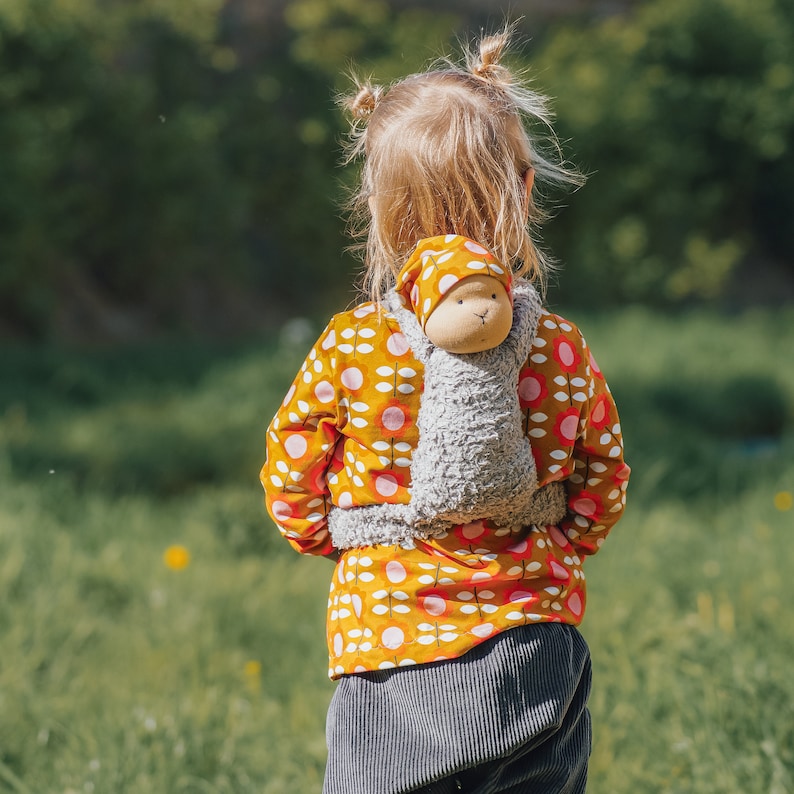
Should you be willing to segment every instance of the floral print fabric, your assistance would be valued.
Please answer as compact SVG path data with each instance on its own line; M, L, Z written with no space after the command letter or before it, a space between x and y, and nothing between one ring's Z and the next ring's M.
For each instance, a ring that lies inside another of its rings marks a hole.
M596 552L624 509L629 467L624 463L621 430L614 401L584 338L574 324L552 313L542 314L532 351L519 379L519 401L537 465L540 485L561 479L566 485L569 513L559 526L529 527L515 533L483 521L457 527L445 537L417 543L414 549L376 545L343 553L337 563L330 588L327 625L330 677L456 657L497 633L530 622L556 621L579 625L585 610L584 557ZM309 354L267 431L267 460L261 472L268 510L285 538L298 552L325 556L335 551L326 527L326 515L333 505L343 508L384 502L407 503L410 498L410 462L419 437L415 422L422 390L422 365L413 356L395 318L371 302L334 317Z

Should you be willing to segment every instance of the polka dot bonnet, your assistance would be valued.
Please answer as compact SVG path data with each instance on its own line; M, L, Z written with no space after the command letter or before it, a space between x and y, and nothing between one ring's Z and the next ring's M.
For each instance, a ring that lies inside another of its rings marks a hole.
M396 290L413 310L423 330L428 319L448 291L461 280L476 275L494 277L502 284L512 302L512 278L510 273L488 250L478 243L460 235L448 235L428 238L420 242L397 276Z

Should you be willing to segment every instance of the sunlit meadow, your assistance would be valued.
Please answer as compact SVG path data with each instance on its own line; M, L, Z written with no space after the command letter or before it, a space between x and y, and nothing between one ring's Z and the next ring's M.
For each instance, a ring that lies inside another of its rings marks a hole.
M273 342L227 350L178 347L79 354L26 349L4 351L0 371L0 790L24 794L258 792L291 794L320 791L324 758L324 716L334 686L326 678L323 620L330 563L294 555L264 516L257 478L266 424L306 349ZM727 317L695 314L663 318L637 310L610 317L577 316L618 399L634 475L627 514L588 568L590 598L583 630L593 649L595 681L591 703L595 735L589 790L595 794L675 793L778 794L794 791L794 613L793 411L794 407L794 313L784 311Z

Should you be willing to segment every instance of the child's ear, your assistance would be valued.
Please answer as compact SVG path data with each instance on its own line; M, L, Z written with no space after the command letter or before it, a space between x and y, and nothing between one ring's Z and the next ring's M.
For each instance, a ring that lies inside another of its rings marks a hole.
M525 173L523 179L525 185L526 195L526 205L528 208L530 201L531 193L534 183L535 176L535 172L534 168L530 166Z

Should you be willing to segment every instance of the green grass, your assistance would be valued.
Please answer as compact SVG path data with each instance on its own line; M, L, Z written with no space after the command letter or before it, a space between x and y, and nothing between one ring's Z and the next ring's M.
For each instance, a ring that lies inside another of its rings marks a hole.
M257 479L266 425L303 355L266 344L231 349L172 348L75 353L33 349L4 350L0 367L0 791L42 794L90 792L319 792L324 760L324 716L334 686L327 681L323 623L330 564L294 554L265 518ZM790 672L794 646L793 512L775 508L775 494L794 491L794 313L661 317L630 309L615 316L571 317L582 325L618 400L634 475L626 516L588 568L590 598L583 630L592 647L595 675L591 704L595 735L589 790L595 794L631 792L777 794L794 791L794 679ZM184 544L192 554L189 566L177 572L165 566L162 553L172 544Z

